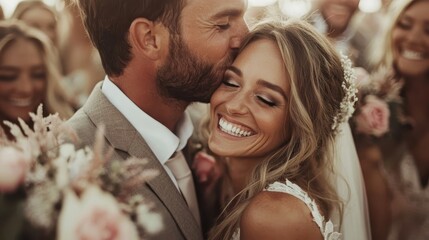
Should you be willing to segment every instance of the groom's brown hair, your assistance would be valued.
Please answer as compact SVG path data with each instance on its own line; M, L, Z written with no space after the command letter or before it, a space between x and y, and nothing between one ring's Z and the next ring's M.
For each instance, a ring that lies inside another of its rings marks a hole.
M186 0L76 0L79 7L84 25L92 42L99 51L104 70L110 76L117 76L122 74L124 69L132 57L128 40L129 27L134 20L138 18L145 18L151 21L163 23L169 30L176 33L180 32L180 15Z

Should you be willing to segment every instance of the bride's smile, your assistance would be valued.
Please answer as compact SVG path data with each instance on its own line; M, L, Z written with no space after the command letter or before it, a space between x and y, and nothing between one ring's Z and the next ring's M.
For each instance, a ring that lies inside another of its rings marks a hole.
M219 125L218 125L220 130L230 135L237 137L248 137L254 135L255 133L254 131L250 129L249 130L245 130L249 128L248 127L238 124L233 123L226 120L225 118L221 117L219 119Z

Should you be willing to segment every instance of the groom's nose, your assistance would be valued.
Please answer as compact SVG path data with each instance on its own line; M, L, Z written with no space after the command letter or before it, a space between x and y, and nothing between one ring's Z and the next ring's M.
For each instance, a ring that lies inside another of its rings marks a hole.
M244 37L249 31L247 24L243 18L242 20L237 23L237 27L234 30L234 34L231 38L230 43L230 48L235 49L239 48Z

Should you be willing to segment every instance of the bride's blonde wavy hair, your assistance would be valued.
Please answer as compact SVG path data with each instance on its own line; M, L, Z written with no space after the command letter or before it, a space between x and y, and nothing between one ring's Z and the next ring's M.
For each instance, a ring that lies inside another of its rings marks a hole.
M268 39L274 41L278 46L290 79L290 100L288 110L289 119L284 127L289 129L291 134L289 139L256 167L253 172L247 186L228 203L218 219L216 226L209 232L209 239L230 239L240 223L240 217L251 199L271 183L276 181L288 179L297 184L309 194L317 203L324 216L329 216L335 208L342 213L342 205L328 178L329 170L332 170L333 153L335 132L332 130L333 118L340 110L340 104L344 96L342 85L344 78L340 57L327 39L316 31L312 26L302 20L279 21L269 20L256 25L244 40L240 52L250 44L260 39Z

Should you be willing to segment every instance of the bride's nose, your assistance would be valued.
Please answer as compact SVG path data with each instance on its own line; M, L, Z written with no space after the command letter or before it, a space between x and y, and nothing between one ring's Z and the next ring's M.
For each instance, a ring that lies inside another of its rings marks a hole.
M247 99L245 94L239 93L238 93L231 98L227 100L226 104L226 108L227 112L228 113L232 115L241 115L245 114L249 112L249 109L247 104L249 100Z

